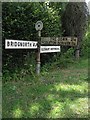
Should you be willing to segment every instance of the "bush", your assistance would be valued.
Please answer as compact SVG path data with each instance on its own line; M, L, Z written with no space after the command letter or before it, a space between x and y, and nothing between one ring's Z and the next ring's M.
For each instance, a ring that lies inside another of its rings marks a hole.
M81 49L82 56L87 57L89 56L89 52L90 42L90 33L88 32L87 32L82 44L82 51Z
M74 62L73 56L74 52L74 50L75 49L71 48L67 50L67 52L60 54L62 53L58 53L58 54L53 56L52 61L53 62L49 61L51 62L45 64L45 65L42 66L42 73L44 74L48 73L50 69L64 68L67 68L70 64Z
M3 78L2 76L3 82L9 81L13 81L24 80L24 79L28 74L30 77L31 78L35 78L35 57L34 52L31 56L29 53L25 56L24 63L21 67L18 66L14 68L11 70L5 69L4 67L3 72Z

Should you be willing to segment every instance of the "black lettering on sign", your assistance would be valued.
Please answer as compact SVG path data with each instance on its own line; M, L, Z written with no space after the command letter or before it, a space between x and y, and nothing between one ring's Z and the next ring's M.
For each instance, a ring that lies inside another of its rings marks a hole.
M51 50L54 50L56 48L51 48Z
M29 42L29 46L32 46L31 42L30 44Z
M25 46L27 46L27 42L25 42Z
M27 44L28 48L29 46L29 41Z
M59 50L59 48L51 48L51 50Z
M8 47L10 44L8 40L7 45Z
M42 48L42 51L49 50L49 48Z
M75 41L76 41L75 37L74 40Z
M24 48L25 44L25 43L23 42L22 44Z
M15 42L14 44L15 48L17 46L17 42Z
M21 42L18 42L18 46L22 46Z
M38 45L35 43L33 43L33 47L36 47Z
M13 42L11 40L11 46L13 46Z

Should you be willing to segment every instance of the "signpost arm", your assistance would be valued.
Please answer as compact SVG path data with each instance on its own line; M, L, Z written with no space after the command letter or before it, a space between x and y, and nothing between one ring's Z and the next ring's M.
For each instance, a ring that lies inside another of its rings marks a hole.
M41 31L38 31L38 39L39 37L37 48L37 63L36 70L36 74L39 75L40 73L40 63L41 65L40 60L40 49L41 37Z

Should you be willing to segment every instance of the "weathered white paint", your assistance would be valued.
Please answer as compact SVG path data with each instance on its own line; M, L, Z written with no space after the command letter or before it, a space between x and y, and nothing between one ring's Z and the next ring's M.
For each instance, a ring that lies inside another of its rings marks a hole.
M37 47L37 41L28 41L16 40L12 40L6 39L5 42L5 49L36 49Z
M61 51L60 46L40 46L40 53L45 53L56 52L60 52Z

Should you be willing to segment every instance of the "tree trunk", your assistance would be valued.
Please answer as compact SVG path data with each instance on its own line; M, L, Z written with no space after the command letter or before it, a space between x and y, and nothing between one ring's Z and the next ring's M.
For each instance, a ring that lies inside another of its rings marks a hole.
M75 57L77 60L80 58L80 50L76 50Z
M78 60L80 57L80 47L79 42L76 48L75 54L75 58Z

